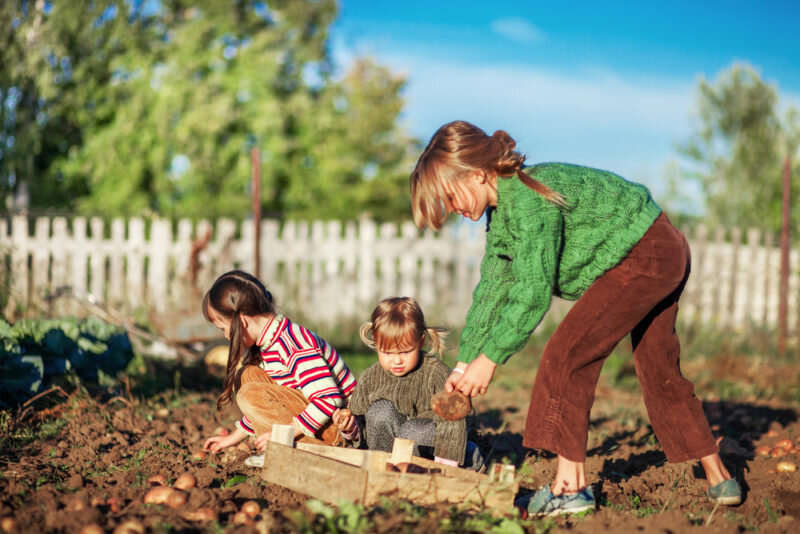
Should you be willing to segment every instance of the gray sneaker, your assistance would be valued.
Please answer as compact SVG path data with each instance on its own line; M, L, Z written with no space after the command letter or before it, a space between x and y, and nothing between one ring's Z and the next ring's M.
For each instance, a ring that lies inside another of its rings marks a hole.
M742 503L741 489L737 481L733 479L729 479L707 489L707 494L710 500L715 503L732 506L738 505Z
M594 509L596 502L592 487L588 486L575 493L564 494L556 496L552 494L549 484L548 485L536 491L529 503L527 509L529 516L533 517L549 516L578 513Z
M264 466L265 458L264 454L257 455L251 456L245 459L244 463L248 466L253 467L258 467L260 468Z

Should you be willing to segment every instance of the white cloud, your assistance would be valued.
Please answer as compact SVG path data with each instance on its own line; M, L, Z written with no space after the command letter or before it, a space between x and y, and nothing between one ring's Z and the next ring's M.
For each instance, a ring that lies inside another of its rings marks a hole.
M379 62L407 76L405 120L411 133L426 141L438 127L447 122L458 119L471 121L490 133L497 129L505 129L517 140L519 149L528 155L529 161L563 161L609 169L633 180L645 182L657 193L661 187L663 172L668 162L678 156L674 143L686 140L690 134L697 79L623 75L606 68L586 66L567 72L524 64L484 64L460 62L435 57L384 52L379 55ZM341 49L336 49L337 63L345 68L353 56Z
M530 43L540 41L544 39L544 33L530 22L523 18L517 17L507 17L493 20L490 25L492 31L510 40L520 43Z

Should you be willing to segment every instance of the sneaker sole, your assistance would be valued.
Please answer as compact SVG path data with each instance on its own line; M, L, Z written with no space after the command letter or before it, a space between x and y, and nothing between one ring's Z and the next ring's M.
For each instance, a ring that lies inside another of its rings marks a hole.
M588 510L592 510L595 508L594 504L591 504L567 509L556 509L549 512L536 514L530 513L528 517L542 517L563 515L580 513Z
M728 505L728 506L741 504L742 501L740 496L732 496L730 497L720 497L712 500L712 502L717 503L723 505Z

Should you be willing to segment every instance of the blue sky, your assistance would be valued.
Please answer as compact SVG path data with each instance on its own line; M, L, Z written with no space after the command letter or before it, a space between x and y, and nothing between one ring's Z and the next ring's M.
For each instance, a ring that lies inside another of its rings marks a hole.
M410 132L426 141L441 124L456 119L470 120L486 130L506 129L517 141L529 161L565 161L605 168L649 185L658 198L667 164L679 160L675 145L688 137L692 129L697 82L702 76L712 81L735 62L747 63L778 88L782 103L800 108L800 2L751 1L661 2L526 2L520 1L488 2L341 0L339 17L332 31L334 59L343 67L355 56L369 56L407 77L405 121Z

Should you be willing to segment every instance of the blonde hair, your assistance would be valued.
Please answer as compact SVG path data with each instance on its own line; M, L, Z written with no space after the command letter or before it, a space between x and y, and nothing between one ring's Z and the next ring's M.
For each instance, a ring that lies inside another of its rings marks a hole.
M516 143L507 132L500 130L489 136L477 126L465 121L454 121L444 125L438 129L419 158L410 178L413 218L419 229L426 225L436 229L441 228L451 210L446 189L475 171L481 171L491 176L508 177L516 175L521 182L553 204L564 206L565 201L562 195L526 174L522 168L525 158L521 153L515 150Z
M423 313L419 305L414 299L406 297L394 297L381 300L372 312L371 321L363 324L360 330L360 336L364 343L371 348L379 350L395 349L404 350L420 347L429 339L431 345L430 354L442 353L446 348L444 342L447 331L441 327L430 327L426 325Z

